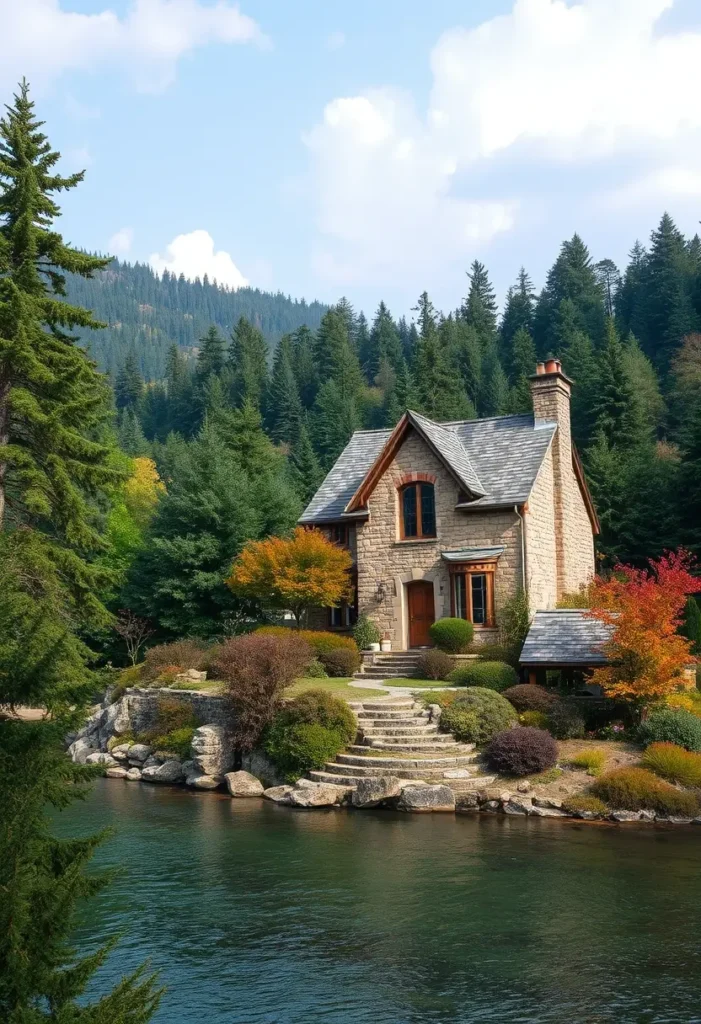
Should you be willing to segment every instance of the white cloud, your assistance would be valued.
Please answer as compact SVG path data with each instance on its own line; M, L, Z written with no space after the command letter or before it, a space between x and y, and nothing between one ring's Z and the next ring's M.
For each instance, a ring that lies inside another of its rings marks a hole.
M230 254L223 250L215 251L213 239L207 231L201 229L176 236L166 248L166 255L152 254L148 260L157 273L162 274L165 269L177 275L183 274L187 279L194 280L198 276L201 280L206 273L211 283L214 280L235 290L242 287L246 287L249 283L235 264Z
M161 91L173 81L179 58L194 49L213 43L254 43L265 45L267 41L255 21L242 13L235 4L221 0L212 5L192 0L133 0L123 18L107 8L91 15L62 9L60 0L0 0L0 86L11 87L23 76L42 88L66 71L102 71L112 66L124 69L142 91Z
M328 50L333 51L343 48L346 42L346 38L345 33L339 30L333 32L328 35L325 41L325 45Z
M690 200L701 201L701 173L697 168L681 165L663 167L647 173L622 187L606 192L600 198L600 206L611 209L649 205L658 208L669 202Z
M314 255L317 270L335 283L399 279L408 272L435 273L459 256L465 263L498 234L509 230L540 188L546 210L553 193L553 172L564 174L585 166L600 169L621 156L634 159L640 178L639 195L652 188L690 194L700 181L690 149L701 154L701 31L665 32L659 21L675 0L516 0L511 11L470 29L454 28L441 35L429 56L433 80L426 112L418 111L412 99L386 87L332 100L324 109L322 120L304 137L312 157L313 190L318 202L318 239ZM579 180L579 196L598 187Z
M119 256L125 256L129 254L133 243L134 232L132 227L123 227L116 232L109 240L107 248L107 253Z

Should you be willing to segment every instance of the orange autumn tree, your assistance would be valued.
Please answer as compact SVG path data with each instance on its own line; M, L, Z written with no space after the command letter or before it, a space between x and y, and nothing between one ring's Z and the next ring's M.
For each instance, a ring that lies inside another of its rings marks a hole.
M272 537L265 540L249 542L235 561L227 584L237 597L257 599L265 606L292 611L299 630L304 612L311 607L332 607L353 596L350 575L352 560L349 552L328 540L320 531L297 528L290 538Z
M610 664L594 671L591 682L600 685L607 696L631 701L643 707L659 702L681 685L683 669L695 660L691 653L691 642L678 632L687 595L701 591L701 580L691 574L694 563L691 555L682 550L674 553L668 552L658 559L649 561L649 569L639 569L626 565L617 565L609 579L596 578L592 586L592 606L589 615L611 627L611 638L603 647Z

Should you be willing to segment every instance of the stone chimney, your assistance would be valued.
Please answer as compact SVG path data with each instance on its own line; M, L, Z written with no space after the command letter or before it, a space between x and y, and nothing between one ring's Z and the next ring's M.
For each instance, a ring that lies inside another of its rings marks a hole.
M573 469L573 460L570 415L572 382L562 372L560 360L551 357L537 364L535 375L530 378L530 382L536 428L553 422L557 427L552 446L557 574L557 598L574 588L570 579L572 558L570 550L571 544L569 525L575 490L578 486Z

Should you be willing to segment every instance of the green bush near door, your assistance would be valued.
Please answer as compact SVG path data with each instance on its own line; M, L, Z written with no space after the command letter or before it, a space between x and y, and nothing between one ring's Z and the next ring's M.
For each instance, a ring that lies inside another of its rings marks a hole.
M474 628L472 623L460 618L447 617L438 620L429 627L429 634L435 646L448 653L464 653L472 642L474 635Z

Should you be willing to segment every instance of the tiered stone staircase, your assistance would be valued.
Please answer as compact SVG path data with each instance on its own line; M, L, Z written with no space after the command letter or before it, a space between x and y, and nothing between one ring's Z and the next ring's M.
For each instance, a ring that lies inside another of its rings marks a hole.
M371 679L411 678L416 676L420 657L422 652L418 650L387 653L377 653L372 656L372 664L364 663L360 670L355 673L355 678L364 680Z
M473 744L460 744L449 734L440 732L437 724L432 723L429 711L411 697L389 697L350 703L358 719L357 742L326 765L323 770L311 771L308 775L312 781L345 786L356 786L359 777L391 776L395 778L448 784L458 793L488 785L495 777L479 775Z

